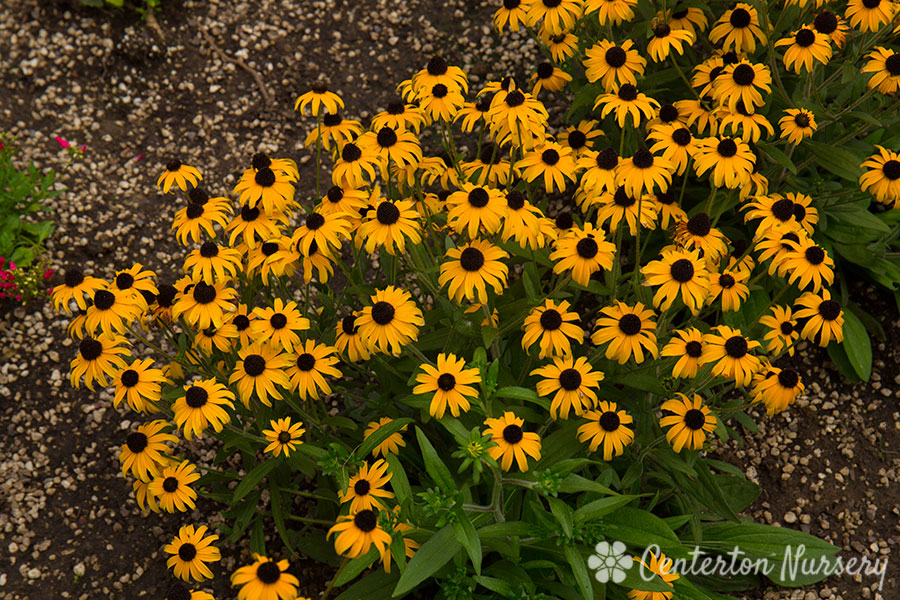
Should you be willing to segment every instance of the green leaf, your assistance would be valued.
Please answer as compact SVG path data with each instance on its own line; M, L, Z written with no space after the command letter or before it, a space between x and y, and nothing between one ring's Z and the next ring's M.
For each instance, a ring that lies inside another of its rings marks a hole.
M392 476L391 481L391 485L398 501L401 505L412 498L412 494L409 482L401 462L397 456L393 454L388 454L386 458L390 468L390 472Z
M798 173L797 168L786 154L774 145L761 143L756 145L768 156L775 162L788 170L795 175Z
M829 228L836 221L845 223L851 226L865 229L869 229L885 233L890 233L891 229L882 219L868 211L864 207L851 204L847 204L839 207L832 207L825 210L829 218Z
M356 457L363 460L380 444L393 434L398 432L404 427L413 422L412 418L398 418L385 425L381 426L371 435L362 442L355 452Z
M616 492L605 486L576 474L569 474L563 481L558 491L564 493L591 492L607 495L616 495Z
M599 521L604 534L609 539L613 539L641 547L646 547L656 544L663 550L670 554L674 550L681 550L681 545L679 539L664 520L648 511L626 506L611 513ZM683 550L678 554L684 554Z
M457 487L449 470L440 457L422 430L417 427L416 434L425 464L426 470L433 480L438 486L446 491L456 491Z
M515 591L512 585L501 579L484 576L477 576L473 578L478 584L499 595L502 597L511 597L515 595Z
M806 140L805 143L815 156L817 160L815 164L820 165L831 173L856 184L861 174L860 164L864 162L846 149L823 143Z
M374 546L364 555L348 561L341 571L335 582L335 586L341 586L347 584L358 576L377 560L380 556L378 549Z
M637 497L633 495L617 495L603 498L590 502L579 508L575 511L574 516L575 522L579 524L583 523L587 523L600 518L610 513L627 504Z
M250 539L250 546L251 552L257 553L261 555L266 555L264 531L263 530L261 518L257 518L254 523L253 530Z
M435 573L449 561L462 547L457 540L454 529L450 524L440 530L421 546L412 558L401 576L393 593L393 597L398 597L410 591Z
M861 381L849 359L846 352L846 346L841 344L831 343L826 349L827 353L837 369L848 382L855 383Z
M237 487L235 488L231 503L233 505L249 494L259 483L268 474L280 463L277 460L271 459L260 463L244 476Z
M481 331L482 341L485 347L490 347L493 342L496 338L499 332L497 328L490 326L482 326Z
M293 554L294 548L290 541L287 528L285 522L280 492L278 486L275 482L270 482L270 501L273 518L279 535L286 548Z
M388 574L381 570L377 570L367 575L362 579L348 588L338 596L335 600L359 600L364 597L367 600L389 600L392 596L392 592L400 575L396 572Z
M863 381L867 381L871 373L872 367L872 353L871 342L868 333L859 318L850 310L843 310L844 320L843 328L844 340L843 344L848 358L855 372Z
M452 523L457 540L465 549L471 560L477 576L481 574L482 548L480 539L473 525L467 516L463 513L457 515L457 519Z
M508 386L498 389L495 393L495 397L516 400L533 403L542 407L546 410L549 410L550 404L550 400L540 397L533 389L515 386Z
M572 510L564 501L558 498L548 497L547 499L550 506L551 512L562 528L564 535L568 538L572 538L574 524Z
M535 528L532 524L522 521L507 521L509 522L491 524L480 528L477 532L480 538L503 537L514 537L529 536L534 533Z
M566 559L570 566L575 577L575 582L584 600L593 600L594 596L592 587L591 578L588 572L586 561L580 552L572 546L565 546L564 551Z

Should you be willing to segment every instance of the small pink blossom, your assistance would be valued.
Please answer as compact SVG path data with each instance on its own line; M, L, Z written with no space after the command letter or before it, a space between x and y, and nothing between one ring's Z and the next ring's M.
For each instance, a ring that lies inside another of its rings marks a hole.
M55 139L61 147L65 149L70 147L70 143L66 140L59 136L56 136Z

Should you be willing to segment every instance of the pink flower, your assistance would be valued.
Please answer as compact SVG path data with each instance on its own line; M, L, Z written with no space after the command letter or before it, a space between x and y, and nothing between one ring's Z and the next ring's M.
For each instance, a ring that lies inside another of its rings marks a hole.
M140 153L133 158L133 162L138 162L144 158L145 156L145 154L144 153Z
M59 136L55 136L55 139L61 147L65 149L70 147L70 143L66 140Z
M84 153L86 149L86 145L82 145L79 149L78 151L83 154Z
M43 274L43 278L44 280L48 280L53 275L54 271L53 269L47 269Z

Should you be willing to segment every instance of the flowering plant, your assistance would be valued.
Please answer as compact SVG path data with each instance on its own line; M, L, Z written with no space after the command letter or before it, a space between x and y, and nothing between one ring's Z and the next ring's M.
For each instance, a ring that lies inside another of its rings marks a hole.
M236 542L248 533L254 560L231 575L241 598L295 598L302 583L288 571L290 557L301 552L337 569L323 595L350 583L338 599L402 597L418 588L445 598L724 598L720 592L757 585L755 576L722 580L680 575L666 567L695 545L713 554L740 544L751 557L777 559L801 543L812 560L838 551L808 534L751 523L739 516L760 493L740 469L708 456L705 451L791 406L805 388L791 358L800 339L831 348L851 339L844 360L863 374L867 336L833 285L835 241L820 237L825 216L837 211L835 199L871 192L880 202L897 203L892 150L875 152L860 181L809 183L806 172L846 175L855 163L819 156L812 141L814 110L784 107L783 142L761 142L768 103L817 105L822 69L806 74L803 48L783 57L798 83L780 70L771 37L811 9L802 2L780 9L742 4L714 16L691 4L656 11L632 0L511 0L496 12L497 28L533 27L549 58L531 80L493 80L472 96L465 72L438 56L398 87L401 95L366 126L342 116L344 101L319 81L294 107L317 118L305 142L316 154L314 197L298 193L299 172L293 160L256 154L229 197L212 195L199 170L173 158L157 181L163 193L187 194L173 221L174 236L188 251L181 278L163 284L145 265L135 264L106 281L69 268L52 301L74 316L68 332L80 342L70 370L72 385L115 386L114 404L147 416L124 440L119 458L141 508L171 512L191 510L199 495L221 502L229 524L218 531ZM847 13L854 35L838 16L831 36L811 31L817 62L836 45L858 59L890 28L867 4L851 1ZM220 556L205 526L188 524L165 549L176 578L202 583ZM656 544L647 579L624 567L611 578L591 577L588 558L599 542L637 552ZM201 465L179 450L181 439L217 438L213 464ZM822 106L821 130L847 128L847 95ZM848 103L883 102L890 76L877 70L876 90ZM866 210L857 198L852 219L881 227L893 221ZM693 82L681 75L672 48L698 63ZM539 96L573 90L566 114L554 108ZM178 582L169 597L205 597ZM787 580L773 572L767 577L786 586L810 583L815 577ZM323 186L319 167L330 158L332 178ZM264 540L268 528L276 530L283 550ZM657 63L674 69L649 70L644 52Z

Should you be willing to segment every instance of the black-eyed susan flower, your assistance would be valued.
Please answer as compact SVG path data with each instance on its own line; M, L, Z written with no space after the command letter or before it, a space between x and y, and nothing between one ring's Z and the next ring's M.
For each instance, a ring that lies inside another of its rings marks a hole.
M721 75L725 67L725 63L721 56L714 55L708 58L694 67L691 79L691 85L699 90L700 97L711 96L716 79Z
M624 410L620 410L615 402L599 401L596 409L585 412L582 416L588 421L579 427L577 433L579 442L590 442L589 448L591 452L595 452L602 447L603 461L609 461L616 456L622 455L625 448L633 443L634 431L627 426L633 423L633 418Z
M586 151L593 149L598 138L604 135L603 131L598 127L599 123L595 120L583 120L574 126L568 126L565 132L562 132L559 137L559 143L565 147L571 148L574 158L578 159L582 157Z
M713 183L716 187L738 188L749 181L756 159L748 144L739 138L724 137L720 138L711 137L696 141L696 152L694 156L694 167L698 177L710 170Z
M727 253L727 241L720 231L712 226L712 222L708 214L701 211L684 221L677 223L674 239L680 246L689 250L699 250L704 257L712 260L716 260Z
M310 90L297 98L295 102L295 106L294 110L300 110L301 114L306 114L308 109L311 115L316 116L321 115L324 110L330 113L335 114L344 108L344 102L336 93L329 91L327 85L321 81L313 83Z
M523 431L524 419L517 417L512 411L505 411L502 417L485 419L485 425L487 429L486 434L491 436L491 440L495 445L488 449L489 456L495 460L500 461L501 468L505 471L510 471L514 458L520 471L524 472L528 470L528 456L540 461L541 451L541 443L540 436L536 433Z
M760 369L761 365L760 359L750 352L755 348L761 347L759 342L747 338L740 330L723 325L715 327L715 333L706 334L703 339L704 343L703 353L700 359L701 366L713 362L712 375L735 379L736 386L743 387L750 383L754 374Z
M377 248L382 248L392 255L401 254L405 252L407 241L415 245L421 241L420 227L418 222L419 216L413 200L392 201L381 197L374 212L370 212L368 218L364 220L359 227L357 241L361 235L365 242L365 248L368 253L373 253Z
M861 167L868 170L860 178L859 182L862 190L871 193L880 203L896 205L900 204L900 153L894 152L876 144L879 153L870 156L862 163Z
M471 102L466 102L457 113L456 120L461 122L461 128L463 132L470 133L474 131L477 126L488 124L488 115L494 95L493 93L481 93L475 101Z
M368 348L359 334L356 314L350 314L343 317L337 324L335 328L336 336L335 346L338 352L346 356L352 362L358 362L367 360L371 357Z
M422 161L422 153L417 137L412 132L402 129L395 129L385 126L376 132L372 131L366 133L358 139L358 144L362 149L378 159L383 167L387 167L389 161L402 165L414 165Z
M600 114L602 119L610 114L614 114L619 127L624 129L626 121L630 116L634 128L638 127L642 119L652 119L660 106L657 101L641 92L633 84L624 84L619 87L617 92L599 95L594 105L594 110L602 107Z
M161 509L171 513L176 511L183 512L194 509L197 493L189 486L200 478L200 474L196 472L196 467L185 460L179 464L164 467L149 483L148 491L155 496Z
M607 93L612 92L624 84L637 85L637 79L643 75L647 60L641 57L631 40L626 40L620 45L608 40L602 40L586 51L584 60L585 74L590 82L600 81L602 86Z
M833 340L839 344L844 340L843 330L844 318L841 304L832 298L829 289L822 289L820 293L806 292L795 301L794 317L803 325L799 337L818 343L821 347L825 347Z
M509 257L508 253L486 241L474 240L468 244L447 250L446 259L441 265L438 282L441 287L447 285L449 298L460 303L464 299L484 303L488 301L488 285L492 288L496 295L502 295L508 275L508 267L502 260Z
M568 419L570 411L580 416L586 410L593 407L597 400L596 391L604 377L602 372L593 370L585 357L575 358L571 356L552 357L552 363L531 371L530 375L536 375L542 378L536 385L537 393L541 396L551 398L550 415L553 419Z
M801 109L785 109L785 116L779 119L780 139L786 139L793 145L797 145L804 139L810 138L817 129L817 125L813 114L807 109L799 108Z
M597 328L591 338L593 343L597 345L609 344L606 350L606 357L611 360L615 360L620 364L624 364L633 357L636 363L641 364L645 359L645 352L655 358L658 354L656 331L655 313L639 302L632 307L617 300L613 306L603 307L596 324Z
M503 0L501 6L494 12L492 21L498 32L502 34L504 26L509 26L510 31L519 31L520 27L527 26L527 14L528 0Z
M364 148L356 142L348 142L340 146L339 159L335 161L332 173L332 180L335 185L357 188L364 186L366 182L376 180L376 167L379 163L378 154L366 147Z
M845 20L839 17L830 10L823 9L816 14L811 25L819 33L825 34L834 45L839 49L843 48L849 28Z
M239 240L249 248L254 248L266 240L281 236L279 225L287 225L287 217L281 213L271 216L262 210L261 206L250 207L249 205L243 205L240 209L224 228L229 235L228 242L233 248Z
M118 371L126 368L125 360L121 357L130 355L130 350L122 345L128 341L119 335L110 337L103 335L95 337L87 335L79 342L78 353L70 364L70 382L73 387L78 388L82 379L89 390L93 391L95 381L105 387L107 383L107 377L111 377Z
M524 320L522 346L526 350L535 344L539 344L539 358L572 355L570 339L579 344L583 342L584 334L578 314L569 310L570 306L569 302L564 300L558 303L550 299L546 299L543 304L532 309Z
M654 591L645 591L638 589L633 589L628 592L628 600L671 600L675 595L674 588L671 582L680 578L680 574L673 572L673 560L660 551L659 554L649 553L649 565L637 557L634 557L634 561L640 563L643 569L655 574L667 585L673 590L664 592Z
M751 394L754 403L762 402L766 409L767 414L771 416L783 411L795 402L805 389L800 376L795 370L788 368L769 367L760 372L754 382Z
M530 80L535 83L531 94L537 96L542 89L551 92L558 92L562 90L568 82L572 81L571 75L549 62L540 62Z
M219 539L219 535L207 535L208 527L204 525L195 528L192 524L180 528L178 533L172 541L164 547L164 551L171 555L167 561L167 567L172 568L175 576L185 581L193 580L200 582L214 577L207 564L217 562L221 559L220 550L211 544Z
M634 9L638 3L637 0L584 0L584 10L585 14L597 13L597 17L600 25L605 25L608 23L612 25L617 25L621 23L631 21L634 17Z
M372 456L375 457L381 456L387 458L387 454L398 454L401 447L406 447L406 443L403 437L402 433L408 429L408 425L403 425L400 430L393 433L386 438L372 450ZM364 433L364 441L376 433L380 428L394 422L390 417L383 417L378 420L368 423L367 427Z
M709 276L704 262L696 250L670 249L662 252L661 259L650 262L641 269L646 285L658 287L653 298L653 305L664 311L670 309L676 298L680 297L685 306L695 315L703 305L709 293Z
M448 64L444 57L437 55L430 59L424 68L414 74L411 80L412 88L417 95L423 90L429 89L438 84L442 84L451 89L455 89L464 94L468 91L468 80L466 74L461 68Z
M230 421L230 415L225 408L233 408L235 396L227 387L213 379L196 381L184 386L184 395L177 398L173 406L173 420L177 427L182 429L185 439L190 440L195 436L201 437L206 429L210 426L218 433L222 431L224 425Z
M716 299L720 299L722 312L737 312L742 304L749 296L749 288L747 284L749 277L749 272L737 269L726 269L722 272L710 274L710 293L708 301L711 305Z
M552 34L559 34L573 29L576 21L581 17L582 9L580 0L529 0L526 17L528 26L534 26L542 21L542 29Z
M546 246L558 236L552 225L551 221L544 216L542 212L528 201L523 193L516 190L506 191L507 210L501 235L501 240L505 242L512 238L520 247L535 250Z
M132 483L132 491L136 502L141 510L145 515L150 512L159 513L159 507L158 503L153 495L149 493L148 488L149 482L145 482L139 479L135 479Z
M359 121L344 118L338 113L327 112L323 117L320 124L311 130L303 144L308 148L320 143L326 150L330 150L333 144L337 147L356 138L363 133L364 129Z
M214 600L213 596L207 592L203 591L190 589L180 582L175 581L169 588L164 599L165 600Z
M579 158L578 167L584 171L581 178L581 187L589 194L599 194L605 191L613 192L618 188L615 182L619 159L618 154L614 148L608 147L598 151L587 151Z
M650 194L657 190L665 192L671 183L672 174L675 170L675 165L664 157L654 155L644 147L635 152L634 156L621 161L617 169L616 182L628 195L637 198L646 192Z
M94 292L92 302L87 308L85 322L85 329L92 334L100 332L107 336L111 336L117 333L124 333L128 328L142 313L141 307L135 303L131 295L120 291L112 286Z
M97 290L101 289L107 285L103 279L84 275L82 271L75 267L70 267L65 270L62 284L55 286L51 295L51 300L55 309L70 314L74 308L69 305L74 303L78 309L87 310L89 300Z
M697 328L691 328L684 330L675 330L672 339L661 349L661 356L678 358L672 369L672 376L678 378L693 379L697 374L700 368L699 360L703 351L703 335Z
M356 474L349 479L347 488L339 493L339 497L342 504L351 502L350 509L351 513L356 513L362 510L371 509L377 510L385 507L384 499L394 498L394 494L388 490L384 489L386 485L392 478L388 463L382 459L378 459L371 466L365 462Z
M337 349L326 344L319 344L307 339L305 343L298 343L293 350L297 355L287 373L290 380L291 389L296 391L302 400L306 400L308 396L316 401L323 395L331 394L332 389L326 377L340 378L343 374L334 366L339 363L339 359L334 355Z
M420 93L418 97L420 108L427 117L434 121L452 122L458 112L465 103L465 98L459 89L450 88L442 83L438 83ZM405 164L415 165L411 160Z
M182 191L186 191L191 187L196 186L202 178L200 171L194 167L184 164L179 159L173 159L166 163L166 170L159 177L157 181L157 189L161 187L164 193L168 193L174 184L178 186Z
M794 344L800 333L790 307L776 306L771 307L771 313L761 317L759 322L768 329L763 338L766 352L776 357L786 351L792 356L794 355Z
M651 200L655 202L655 211L658 216L660 229L668 229L671 223L677 223L688 220L686 212L679 206L671 189L664 192L660 192L651 196Z
M667 428L666 437L675 452L679 452L686 447L692 450L697 450L701 449L706 439L707 433L714 431L717 425L717 419L710 411L698 394L694 394L693 399L681 393L676 393L677 398L669 399L661 405L661 410L673 413L660 419L660 427Z
M225 323L217 328L209 328L198 331L194 339L194 346L201 349L207 356L211 355L214 349L224 353L230 352L239 336L238 330L233 323Z
M710 33L709 39L714 44L721 42L722 47L725 51L732 49L737 52L744 52L753 53L756 49L757 40L764 43L766 39L766 34L761 28L758 14L755 8L746 3L738 3L734 8L727 11L722 16L714 25Z
M696 35L705 30L708 26L708 21L705 12L699 7L685 7L677 5L671 11L666 22L673 29L685 29Z
M682 175L695 151L694 140L693 136L687 127L677 121L673 124L659 124L652 128L648 134L647 139L654 142L648 150L652 153L661 153L662 160L670 164L672 168L670 174L669 183L671 179L671 173ZM668 185L664 188L660 185L660 192L666 192Z
M371 126L373 131L377 131L384 127L389 127L395 130L406 129L418 133L427 120L420 108L414 104L406 103L401 97L388 102L386 110L378 113L372 118Z
M512 89L502 89L494 94L487 117L488 122L495 139L508 141L527 149L531 149L535 144L537 140L544 140L549 115L545 107L531 94L513 87Z
M273 215L286 209L294 202L295 189L293 183L297 180L294 176L283 170L269 167L265 167L258 170L250 169L244 172L232 192L239 197L239 202L252 208L259 206L268 214Z
M113 404L116 409L124 399L135 412L151 411L155 409L155 404L161 399L161 385L167 381L161 370L152 367L153 363L152 359L136 359L124 369L118 372L115 378L116 389L113 399Z
M277 348L283 349L289 352L293 352L295 347L302 344L298 333L310 329L310 320L302 316L296 302L292 301L286 303L280 298L275 298L273 307L261 307L253 310L250 333L257 342L270 344Z
M291 417L284 417L284 418L271 420L268 426L272 429L262 430L262 436L270 443L265 447L264 452L271 453L276 457L282 454L286 457L289 457L290 453L295 450L298 445L302 444L301 438L306 431L302 422L291 423Z
M760 263L769 261L768 274L772 275L777 273L780 277L784 275L784 263L789 253L795 250L800 239L806 237L805 231L790 225L780 225L763 231L761 237L756 241L755 249L759 254Z
M196 280L201 280L209 285L215 282L229 282L235 278L241 267L242 256L240 252L231 248L221 247L212 241L207 241L198 248L192 251L186 258L184 264L184 271Z
M566 179L575 182L577 165L571 149L554 142L549 142L536 146L533 150L526 153L522 160L516 162L516 168L521 170L524 179L531 182L540 177L543 179L545 191L549 193L556 191L565 191L567 184Z
M550 52L552 60L561 63L574 56L578 49L578 37L573 34L570 30L559 34L552 34L545 30L541 30L540 34L542 42Z
M348 219L347 213L323 213L314 211L307 214L302 225L295 230L291 238L292 243L297 245L302 254L309 255L310 246L314 242L324 251L339 250L342 244L342 240L349 240L352 224Z
M719 132L724 135L729 130L732 136L740 138L745 142L757 142L761 139L765 139L774 134L774 128L765 116L758 112L752 112L747 110L742 101L738 101L733 112L725 105L720 106L716 112L719 120ZM763 137L764 130L767 134Z
M359 334L365 342L370 352L375 350L386 353L399 354L403 347L418 338L419 328L425 325L422 312L416 305L409 292L390 285L384 289L376 291L370 298L372 305L364 308L356 318L355 324L359 329Z
M238 592L238 600L297 600L297 588L300 582L295 576L287 572L290 566L287 560L275 561L257 553L252 553L253 563L238 569L230 577L232 587L241 586Z
M178 439L173 435L164 431L170 426L165 420L156 420L139 425L136 430L130 433L121 447L119 457L123 475L130 472L134 477L144 482L148 482L160 473L162 468L168 464L169 450L168 443L177 443Z
M250 312L248 308L245 304L238 304L237 308L230 316L228 323L234 326L238 336L238 346L242 347L250 345L253 341L250 331Z
M676 101L674 104L679 112L683 116L685 124L689 127L696 127L698 134L708 133L715 136L718 131L718 120L715 111L716 107L711 95L701 94L700 99L689 99Z
M412 391L416 394L432 394L429 412L435 418L442 419L448 407L454 418L468 411L470 407L470 399L477 398L479 392L473 385L480 383L481 379L478 368L465 368L465 360L454 355L441 353L437 358L436 367L428 364L419 365L422 372L415 377L418 384Z
M378 524L379 512L369 509L365 509L355 513L338 517L337 523L329 530L327 536L337 534L335 541L335 549L337 553L348 558L356 558L365 554L374 546L380 553L385 551L390 545L392 540L391 535L384 531Z
M814 241L807 237L801 237L792 250L788 251L783 267L790 284L797 283L798 287L803 290L811 287L813 292L818 292L824 284L832 285L834 278L834 262L825 249L817 245Z
M690 47L696 38L691 31L681 28L674 28L666 23L660 23L651 29L652 35L647 47L647 51L651 58L656 62L661 62L667 59L669 55L673 50L681 56L684 52L684 46Z
M171 309L172 317L176 319L182 315L189 324L200 329L220 326L225 322L226 316L235 310L235 301L239 298L236 290L225 286L224 282L217 282L211 285L207 284L201 281L191 284L188 289L178 295L174 304Z
M787 46L783 59L786 69L798 73L803 69L808 73L812 72L815 60L823 64L827 64L831 58L832 52L829 37L816 31L813 27L803 27L792 33L790 37L784 38L775 42L774 47Z
M656 116L647 123L648 130L652 131L656 128L663 125L669 125L676 129L686 125L686 120L685 115L682 115L677 106L671 102L667 104L662 104L656 113Z
M611 270L617 247L614 244L605 240L605 235L602 229L596 228L590 223L586 223L583 228L574 227L554 244L554 248L549 259L554 262L553 271L558 274L570 273L574 281L583 286L587 286L592 275L602 269Z
M250 400L255 390L257 396L264 405L271 406L270 398L281 399L282 395L278 388L286 389L290 388L290 382L285 370L290 364L289 356L280 352L278 348L265 344L255 343L250 346L240 349L238 353L239 358L228 380L229 384L237 384L239 397L245 406L249 406Z
M770 94L772 81L769 69L766 65L752 63L745 59L738 63L726 66L721 74L714 80L712 93L714 100L727 107L731 112L735 112L739 101L743 102L746 112L751 112L765 104L763 93Z
M325 194L316 208L316 212L327 213L344 213L356 217L366 205L368 194L365 190L348 187L345 188L339 185L333 185Z
M449 195L446 201L448 208L448 224L458 233L466 231L470 239L475 239L481 229L487 234L493 234L501 229L506 206L503 194L500 190L485 186L478 186L463 182L462 189Z
M897 10L894 2L887 0L849 0L845 13L845 17L849 22L851 27L858 29L862 32L877 31L883 26L890 22Z
M868 87L874 89L883 94L892 94L900 90L900 52L882 46L878 46L867 55L868 60L865 66L860 71L864 73L873 73L868 82Z
M511 174L509 161L500 155L499 148L491 143L483 143L480 154L474 161L466 161L461 164L464 179L472 182L480 186L488 185L493 186L500 185L504 186L508 183L510 175L517 176L519 171L513 167Z
M172 227L178 241L185 246L189 244L189 239L198 244L204 237L204 233L208 238L215 238L217 234L213 225L218 225L224 229L229 221L229 216L223 206L208 202L201 204L191 202L185 207L176 212Z

